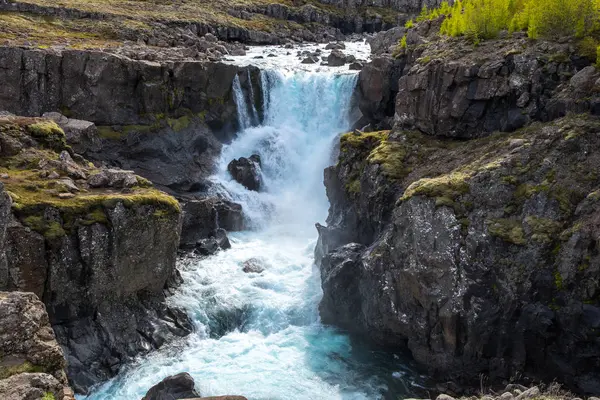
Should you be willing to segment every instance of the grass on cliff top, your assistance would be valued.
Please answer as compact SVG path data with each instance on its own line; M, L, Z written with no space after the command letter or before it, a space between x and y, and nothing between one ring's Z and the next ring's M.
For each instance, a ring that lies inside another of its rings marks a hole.
M155 23L182 23L193 22L271 32L300 29L301 25L293 21L281 20L254 13L250 19L243 19L232 16L228 11L274 4L280 4L296 10L300 7L294 0L243 0L234 2L223 0L208 1L198 0L125 0L121 1L103 0L64 0L60 1L40 0L19 0L19 2L33 4L40 6L66 8L99 14L100 18L93 18L70 19L9 12L0 13L0 39L18 44L29 43L35 46L42 47L59 44L75 48L95 48L116 46L126 38L133 41L142 34L148 34L154 29L163 30ZM310 5L330 15L361 15L370 16L379 15L386 23L395 23L400 13L388 8L363 7L353 8L339 8L312 0L304 0L301 5Z
M369 165L378 164L387 181L400 187L399 203L417 196L432 198L437 206L451 207L463 226L469 227L468 215L473 208L472 186L475 178L480 192L482 181L489 181L489 185L502 185L513 198L486 222L489 234L512 244L521 245L533 241L544 245L554 243L570 227L581 228L587 221L572 221L576 207L585 199L599 199L600 173L600 159L593 157L580 158L578 149L596 146L597 133L600 129L600 119L589 115L571 115L549 123L535 123L514 133L496 133L488 137L464 141L440 139L416 132L376 132L359 135L352 133L342 136L340 162L347 171L346 191L350 197L359 195L365 179L372 179L372 175L363 173ZM527 202L537 197L552 206L557 214L556 220L525 214ZM546 158L556 156L557 152L563 155L549 167Z
M9 140L21 142L22 147L15 155L0 157L0 179L13 202L13 211L26 225L48 237L56 237L64 235L69 226L62 226L56 223L47 223L42 215L48 207L57 208L66 224L76 221L85 225L97 222L106 223L107 219L104 210L121 203L127 208L143 205L151 205L157 207L161 216L181 213L180 205L172 196L151 187L147 180L138 177L138 185L129 192L123 192L107 188L86 190L79 182L75 181L81 189L70 198L60 198L58 194L69 192L59 180L66 177L65 171L54 170L61 176L57 179L50 179L41 176L39 166L41 160L58 160L58 151L67 148L63 132L54 122L39 118L6 117L0 119L0 137ZM99 171L91 164L79 164L88 175ZM35 139L38 145L28 143L28 136ZM58 148L57 143L61 143L64 147Z

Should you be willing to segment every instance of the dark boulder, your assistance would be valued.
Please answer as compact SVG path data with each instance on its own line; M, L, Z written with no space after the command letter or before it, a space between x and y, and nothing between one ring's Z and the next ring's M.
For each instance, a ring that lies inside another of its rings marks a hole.
M164 379L159 383L151 388L141 400L175 400L184 399L199 398L200 394L195 389L195 383L193 378L187 373L181 373L176 375L170 376Z
M261 186L261 163L260 156L255 154L248 158L243 157L239 159L231 161L228 166L228 170L231 175L237 182L241 184L249 190L258 191Z
M199 240L196 244L195 249L195 253L206 256L216 254L220 250L225 250L231 248L231 245L228 239L226 231L222 229L218 229L213 233L208 238Z
M228 201L216 198L208 198L196 200L187 200L182 203L183 215L183 221L181 239L181 247L186 248L194 247L200 240L207 239L214 234L217 229L223 229L230 232L244 230L244 219L241 205Z
M338 50L333 50L329 56L327 58L328 65L334 67L342 66L346 64L347 62L347 57L342 51Z

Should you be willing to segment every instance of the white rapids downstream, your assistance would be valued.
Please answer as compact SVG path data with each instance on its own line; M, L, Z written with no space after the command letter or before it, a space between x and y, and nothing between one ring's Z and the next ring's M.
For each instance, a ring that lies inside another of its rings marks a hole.
M317 237L315 222L325 222L328 204L323 183L323 170L334 162L332 154L337 136L350 128L351 102L358 75L345 69L301 65L297 57L291 56L282 48L265 47L251 49L248 56L236 58L235 63L251 63L256 54L274 54L279 57L256 59L261 71L262 89L265 102L263 123L257 126L258 116L255 105L246 103L237 81L234 85L241 129L234 141L223 149L217 173L212 179L221 194L242 205L250 227L246 232L230 234L232 248L210 257L178 265L185 282L168 301L186 309L194 321L196 330L189 336L139 359L116 378L99 388L87 398L91 400L122 399L140 399L149 388L167 376L183 372L189 372L195 380L197 390L204 396L234 394L246 396L249 400L342 399L400 399L409 396L423 379L409 368L403 356L372 349L353 341L345 334L319 323L318 304L322 295L319 272L312 260ZM253 154L261 155L264 186L261 192L251 192L232 180L226 169L228 161ZM266 271L259 274L242 272L242 263L251 258L258 259ZM368 56L367 46L360 42L347 45L356 54Z

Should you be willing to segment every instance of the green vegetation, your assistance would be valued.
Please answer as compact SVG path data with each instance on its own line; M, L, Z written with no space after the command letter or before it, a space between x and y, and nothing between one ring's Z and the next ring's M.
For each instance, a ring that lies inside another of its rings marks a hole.
M34 373L45 372L44 368L39 366L34 365L27 361L26 361L21 364L10 366L0 366L0 379L5 379L17 374L26 373Z
M50 392L46 392L43 397L42 400L55 400L55 398L54 394Z
M453 201L460 196L469 192L469 186L467 181L471 176L463 172L452 172L452 173L432 178L423 178L413 183L406 189L402 198L403 201L415 196L420 195L431 197L448 199ZM439 200L445 202L446 200Z
M386 175L387 176L392 179L400 179L410 172L404 167L403 162L406 155L406 150L404 146L397 142L390 141L386 138L381 140L380 144L376 148L372 150L367 159L368 162L381 165Z
M347 133L341 136L340 140L341 146L342 151L344 151L346 146L350 146L354 148L363 148L367 147L371 148L375 144L379 144L382 140L386 140L389 136L390 131L377 131L379 132L357 133L353 132Z
M518 245L525 245L526 243L524 232L522 225L519 221L511 219L496 219L488 221L488 231L490 235L500 238L506 242Z
M558 234L561 230L562 224L556 221L549 219L545 218L541 218L533 216L529 216L525 218L525 222L531 230L532 234L531 239L535 241L544 243L548 243L555 239Z
M483 39L496 38L501 30L518 31L526 31L530 38L547 38L552 39L564 36L574 36L587 40L587 47L598 48L600 35L600 0L458 0L451 6L445 1L438 8L429 10L425 6L417 21L430 20L445 16L440 33L449 36L466 36L472 38L475 43Z

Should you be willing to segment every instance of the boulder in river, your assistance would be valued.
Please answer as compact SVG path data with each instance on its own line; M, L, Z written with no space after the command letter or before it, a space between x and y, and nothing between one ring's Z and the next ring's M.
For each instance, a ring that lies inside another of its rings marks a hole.
M243 272L248 273L262 273L265 269L263 265L262 261L256 258L252 258L247 260L243 263Z
M346 62L347 57L346 56L342 51L338 50L333 50L327 59L329 66L331 66L336 67L345 65L347 61Z
M219 250L223 249L223 250L231 248L231 245L224 229L218 229L208 238L199 240L196 245L195 252L199 254L208 256L216 254Z
M191 398L199 398L200 394L195 389L195 383L193 378L186 372L171 376L164 379L159 383L152 387L141 400L173 400Z
M237 182L241 184L249 190L258 191L261 185L261 160L259 155L255 154L248 158L243 157L239 159L231 161L228 166L228 170L231 175Z

